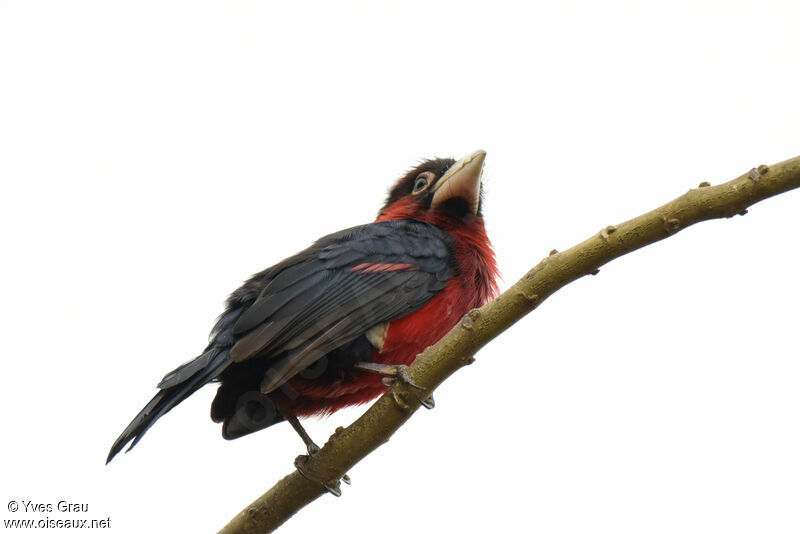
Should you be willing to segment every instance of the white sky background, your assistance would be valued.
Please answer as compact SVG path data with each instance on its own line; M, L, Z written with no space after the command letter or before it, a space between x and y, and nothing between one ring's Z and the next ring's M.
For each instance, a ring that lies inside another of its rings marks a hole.
M0 460L0 518L111 518L111 532L213 532L290 470L302 443L285 424L230 443L207 415L214 388L205 388L158 422L133 452L103 465L110 444L152 395L161 376L200 351L227 294L253 273L303 248L326 233L372 220L392 182L421 158L487 150L485 215L507 288L553 248L566 249L606 226L640 214L707 180L714 184L800 154L800 7L794 2L700 2L404 3L19 2L0 3L0 289L3 368L0 378L4 435ZM419 413L385 446L355 467L341 499L325 496L291 519L280 532L480 532L800 532L800 357L797 346L800 192L756 204L747 216L702 224L620 260L566 288L478 354L477 362L436 391L437 409ZM89 515L9 513L7 500L89 503ZM319 443L364 411L354 408L306 426Z

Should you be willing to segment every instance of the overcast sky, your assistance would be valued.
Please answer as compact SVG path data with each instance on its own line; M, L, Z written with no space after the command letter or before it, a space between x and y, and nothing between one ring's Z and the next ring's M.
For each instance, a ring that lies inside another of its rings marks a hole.
M719 184L758 166L800 155L800 8L796 2L404 2L386 3L228 2L18 2L0 2L0 324L4 367L0 379L4 425L0 464L0 519L111 518L110 533L213 532L290 470L303 444L285 423L229 443L207 415L215 387L206 387L160 420L133 451L104 466L109 445L151 396L162 375L201 351L225 297L250 274L285 258L324 234L372 220L392 182L422 158L487 150L485 217L507 288L553 248L566 249L607 226L643 213L706 181ZM797 346L800 255L799 192L754 205L747 216L702 224L619 260L564 289L479 353L475 362L436 391L437 409L419 413L383 447L353 469L341 499L324 496L291 519L280 532L540 532L545 533L800 532L800 355ZM87 503L88 514L8 512L6 501ZM359 407L306 425L318 443L363 412Z

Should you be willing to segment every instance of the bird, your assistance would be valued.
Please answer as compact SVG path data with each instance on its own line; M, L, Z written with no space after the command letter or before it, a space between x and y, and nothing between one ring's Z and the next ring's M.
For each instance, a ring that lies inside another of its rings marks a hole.
M109 463L128 443L131 450L157 420L206 384L218 385L211 407L211 420L222 424L222 436L230 441L287 420L305 442L309 455L320 450L299 422L299 417L328 415L344 407L364 404L384 393L398 379L421 390L410 378L406 370L419 353L445 335L470 310L484 304L497 295L499 274L493 248L487 236L482 212L485 151L477 150L456 161L452 157L424 160L394 183L375 221L324 236L299 253L253 275L228 297L224 311L217 319L203 353L166 374L157 386L158 391L113 443L105 463ZM431 407L428 400L419 399L424 406Z

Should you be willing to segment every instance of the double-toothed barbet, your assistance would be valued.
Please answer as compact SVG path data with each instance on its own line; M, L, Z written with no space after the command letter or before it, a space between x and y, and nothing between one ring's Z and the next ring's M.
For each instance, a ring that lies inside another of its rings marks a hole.
M466 312L489 301L497 292L495 257L482 219L482 172L486 152L478 150L457 161L449 158L427 160L406 174L392 188L375 221L324 236L308 248L252 276L226 300L226 308L213 327L209 344L200 355L167 374L158 385L158 392L125 429L110 449L108 462L130 441L134 447L154 422L205 384L218 384L211 408L211 420L222 424L223 438L234 439L287 420L301 436L311 454L318 449L300 425L296 417L329 414L343 407L365 403L384 393L392 379L408 379L404 369L416 356L447 333Z

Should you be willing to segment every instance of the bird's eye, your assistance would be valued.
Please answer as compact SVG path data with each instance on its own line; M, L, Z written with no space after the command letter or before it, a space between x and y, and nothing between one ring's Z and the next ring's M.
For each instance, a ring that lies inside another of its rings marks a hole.
M419 194L423 192L428 189L433 180L434 176L432 172L427 171L418 175L414 183L412 194Z

